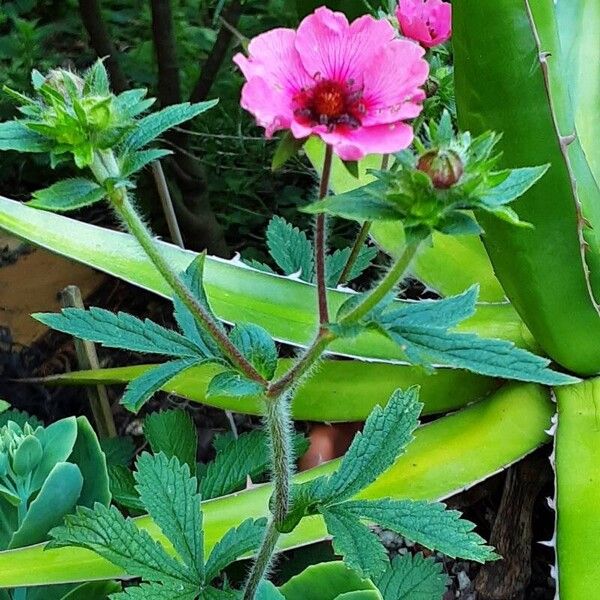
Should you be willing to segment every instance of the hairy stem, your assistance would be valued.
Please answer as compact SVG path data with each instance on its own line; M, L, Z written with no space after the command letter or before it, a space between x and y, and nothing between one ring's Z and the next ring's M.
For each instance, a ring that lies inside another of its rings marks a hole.
M408 242L404 252L376 287L352 310L340 320L340 324L347 325L357 322L379 304L394 288L399 282L409 266L419 247L421 241Z
M289 399L285 393L275 398L266 401L265 424L270 443L271 451L273 493L271 510L272 514L266 533L244 590L244 600L253 600L258 586L270 567L280 533L280 526L284 521L289 511L291 482L294 460L292 443L291 439L292 425L289 408Z
M174 292L191 312L197 321L212 337L220 349L241 372L250 379L257 382L266 387L267 382L241 353L222 330L218 323L187 287L180 277L171 267L156 246L153 237L131 202L123 188L117 188L108 196L115 211L125 224L130 233L135 237L151 261ZM118 177L118 166L112 153L107 152L102 154L97 153L94 162L91 166L92 171L101 184L107 177Z
M319 321L321 326L325 324L329 321L328 307L326 291L325 257L326 247L326 229L325 214L319 214L316 220L315 243L315 258L317 285L319 317ZM319 192L319 199L323 198L327 195L331 173L332 159L332 147L327 144L324 160Z

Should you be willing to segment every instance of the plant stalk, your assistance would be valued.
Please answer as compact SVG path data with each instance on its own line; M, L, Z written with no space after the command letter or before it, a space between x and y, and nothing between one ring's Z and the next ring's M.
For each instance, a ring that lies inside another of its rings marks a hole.
M276 546L280 534L275 525L275 521L271 519L267 527L266 533L249 577L247 581L243 596L243 600L254 600L257 589L265 574L269 569Z
M267 382L229 339L206 309L194 296L179 276L170 266L156 246L151 234L129 199L126 192L123 188L117 188L109 194L112 206L129 231L137 240L149 258L168 284L194 316L198 323L207 330L220 349L241 372L250 379L257 382L266 387ZM118 168L113 153L97 153L91 169L100 183L109 177L118 177Z
M325 213L320 213L316 219L315 244L315 258L317 285L319 317L319 321L322 326L329 322L328 307L326 289L325 257L326 247L326 228ZM326 148L319 190L319 199L323 199L328 193L331 172L333 151L331 145L326 145Z

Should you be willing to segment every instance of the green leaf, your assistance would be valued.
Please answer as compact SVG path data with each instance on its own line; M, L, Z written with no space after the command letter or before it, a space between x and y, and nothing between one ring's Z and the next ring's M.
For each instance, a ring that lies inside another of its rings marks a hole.
M99 59L86 71L84 78L85 85L84 89L86 93L97 96L105 96L110 94L110 87L108 74L104 65L104 59Z
M354 515L346 510L343 506L335 506L324 509L320 512L324 517L328 533L333 536L332 542L335 552L343 557L346 564L364 578L377 576L384 572L388 561L387 552L375 534Z
M106 458L101 448L95 432L87 418L81 415L77 420L77 436L73 450L69 458L69 462L76 464L79 468L83 477L83 486L77 504L91 508L97 502L108 506L111 500Z
M124 117L132 118L147 110L149 108L155 103L155 99L151 98L145 99L148 90L141 88L137 88L139 89L127 90L116 96L113 101L114 105L118 112L122 113Z
M327 287L337 287L340 277L347 263L351 253L351 247L337 250L326 257L325 267L327 283ZM378 252L377 248L364 245L360 250L356 260L353 265L347 278L347 282L351 281L361 275L371 264Z
M113 465L108 468L110 485L113 502L129 509L136 511L145 512L145 508L135 487L135 479L132 472L127 467L120 465Z
M332 561L311 565L280 587L281 591L287 600L337 600L340 595L353 592L362 591L378 592L375 586L369 579L363 579L354 571L349 568L341 561Z
M229 435L216 436L214 444L217 451L215 459L207 465L200 482L201 493L204 499L210 499L226 495L244 488L248 477L255 479L261 476L270 468L270 456L266 434L261 430L256 430L251 432L243 433L237 438ZM307 450L308 442L304 436L296 434L293 439L293 445L296 456L301 456Z
M258 548L263 538L267 522L265 518L255 520L253 519L247 519L241 523L238 527L229 529L221 539L214 547L206 563L205 569L206 573L205 579L208 584L216 577L229 565L241 557Z
M275 343L266 330L259 326L254 324L242 323L235 326L230 333L229 337L232 342L241 352L262 376L269 380L274 376L277 365L278 355Z
M52 147L51 141L38 133L31 130L22 123L18 121L7 121L0 124L0 151L13 150L19 152L28 152L35 153L48 152Z
M171 128L187 121L215 106L219 100L211 100L209 101L192 104L186 102L169 106L157 112L151 114L139 120L136 125L136 129L125 139L123 144L125 152L130 152L141 148L149 143L166 131Z
M90 180L83 178L72 178L60 181L47 188L38 191L33 194L33 199L26 204L35 208L63 212L73 210L96 203L105 197L106 190L98 184Z
M126 588L123 592L111 595L111 600L196 600L198 591L187 587L183 587L175 583L166 583L164 584L156 583L150 584L143 584Z
M101 308L92 307L88 310L76 308L68 308L62 309L61 313L36 313L32 315L37 320L52 328L83 339L100 343L105 347L125 349L130 351L160 354L178 357L202 357L197 346L176 332L167 329L147 319L143 321L124 312L114 313Z
M167 362L147 372L133 380L128 384L121 399L121 404L129 410L133 412L138 412L145 402L149 399L170 380L193 365L198 364L199 360L197 360L187 358L179 360Z
M255 600L286 600L280 591L276 588L274 584L267 580L262 579L259 584L255 596Z
M402 217L401 213L395 208L393 203L385 198L385 184L380 181L376 181L362 187L312 203L300 210L312 214L324 213L360 222L369 221L399 221Z
M467 520L460 518L462 514L454 510L448 510L444 504L421 501L381 499L383 500L364 500L348 501L343 504L344 510L355 518L363 518L395 531L405 537L431 550L437 550L451 557L459 557L480 562L497 559L498 557L479 535L474 532L474 524Z
M295 156L306 142L308 138L295 138L291 132L286 132L279 141L271 162L271 170L274 172L278 170L294 156Z
M412 554L408 553L402 556L395 557L385 572L373 581L382 593L384 600L441 600L446 590L449 580L448 576L443 571L442 564L431 558L425 558L422 553Z
M8 408L0 412L0 428L6 425L8 421L13 421L22 428L25 423L29 423L33 428L42 427L44 424L38 418L27 413L13 408Z
M63 600L104 600L109 597L109 595L120 591L122 586L118 583L113 581L91 581L78 586L60 599Z
M68 546L74 546L88 549L122 569L128 574L150 581L173 584L180 589L197 592L198 583L194 573L190 569L167 553L160 543L152 539L145 530L138 529L132 520L124 517L115 507L106 508L98 503L93 510L83 507L77 507L75 515L68 515L63 526L54 529L49 533L54 539L48 544L47 548L58 548Z
M262 393L263 389L260 383L251 380L236 371L230 370L218 374L211 380L208 386L206 394L208 397L213 396L222 396L243 397L257 395Z
M0 414L10 409L10 405L11 406L7 401L0 399Z
M505 171L507 176L499 185L490 189L480 200L481 203L489 207L497 207L512 202L521 196L531 187L548 171L549 165L543 165L543 166L512 169Z
M137 460L137 471L134 476L137 482L137 489L144 505L151 517L171 543L184 563L194 572L198 582L204 582L204 565L201 499L196 478L191 476L189 468L185 463L181 464L176 457L168 458L163 452L153 456L144 452Z
M125 466L129 465L135 453L135 447L131 436L119 436L121 437L107 438L103 438L99 440L100 446L105 455L108 467L118 465Z
M290 224L282 217L274 216L269 223L266 234L267 245L271 255L284 274L289 275L298 273L301 280L312 281L314 269L314 252L312 243L308 239L306 234Z
M61 462L56 465L45 480L38 494L29 507L21 526L13 535L8 548L12 549L40 543L46 539L49 531L62 522L64 516L73 511L81 492L83 479L79 469L75 464Z
M121 158L121 175L126 178L136 173L141 170L146 166L151 163L171 154L172 154L172 151L164 149L153 148L147 150L131 152Z
M363 430L357 434L341 463L339 468L329 479L323 492L325 496L322 501L337 501L351 497L366 487L395 462L413 438L413 432L417 426L422 404L418 402L418 388L412 387L405 391L396 390L385 407L376 406L368 417Z
M188 465L191 474L195 476L198 440L196 428L192 419L186 411L178 409L150 413L145 419L143 427L144 434L151 447L154 454L163 453L169 458L176 457L180 462Z

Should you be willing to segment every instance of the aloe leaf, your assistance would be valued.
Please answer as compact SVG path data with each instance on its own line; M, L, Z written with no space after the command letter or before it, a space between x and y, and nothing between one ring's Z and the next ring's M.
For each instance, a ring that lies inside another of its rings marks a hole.
M502 302L505 297L504 291L495 276L488 257L478 236L452 236L434 233L432 247L424 249L416 258L411 269L413 275L429 287L443 295L451 295L459 293L475 283L480 284L480 300L488 302ZM334 157L331 178L331 188L337 194L355 189L373 181L374 177L367 172L368 169L381 169L381 155L369 155L359 162L359 177L355 178L349 173L339 158ZM401 255L405 245L405 236L401 223L377 222L371 226L370 235L379 247L394 258ZM318 172L323 164L324 146L317 138L310 138L305 147L306 154Z
M359 498L403 498L441 500L490 476L523 457L549 439L546 433L554 410L545 388L534 384L510 384L483 401L452 415L441 418L418 429L414 440L400 459L375 482L359 494ZM46 551L40 545L0 554L0 588L118 577L123 574L119 569L88 551L77 548L66 548ZM209 552L231 527L237 526L247 518L259 518L266 515L272 488L267 484L243 492L203 503L205 544L205 553ZM282 548L289 548L314 542L326 537L326 531L320 516L305 518L293 532L282 538ZM299 482L334 472L340 461L332 461L297 476ZM140 517L136 523L164 542L159 530L147 517Z
M575 130L573 110L568 88L571 65L562 49L559 39L556 8L566 1L545 0L478 2L460 0L453 3L456 92L459 124L477 134L489 129L504 133L498 149L503 150L502 164L513 167L547 163L552 165L546 175L514 205L520 219L533 224L533 229L515 228L489 215L478 215L486 232L484 239L496 273L512 303L544 350L560 364L580 374L594 374L600 370L600 320L596 299L600 291L600 193ZM584 46L600 36L599 19L585 20L587 10L570 11L570 26L589 30L580 38L568 33L570 53L584 53L587 69L590 64ZM572 4L582 7L595 3L578 0ZM577 120L584 123L588 117L582 112ZM578 103L576 109L584 112L584 104ZM564 20L565 9L557 14ZM596 79L586 70L588 79Z
M263 327L277 340L296 345L305 345L312 341L316 327L316 296L314 286L303 282L255 270L240 262L206 257L204 281L210 304L219 318L229 322L251 322ZM130 235L84 223L56 214L36 210L0 196L0 228L49 250L101 270L139 286L169 297L170 289ZM480 305L475 315L460 325L459 330L476 332L483 337L493 337L511 340L520 346L532 349L532 341L513 309L507 304ZM353 339L339 339L329 347L332 353L358 358L393 362L403 360L403 353L394 342L375 332L367 332ZM173 266L184 270L198 254L158 241L161 250ZM351 292L329 290L330 310L334 315Z
M424 403L423 414L434 414L460 408L491 393L499 384L498 380L455 369L440 369L431 374L418 367L349 361L325 360L311 378L300 386L293 400L292 413L295 420L306 420L332 422L365 420L376 404L384 404L396 389L418 385L420 389L420 401ZM259 397L248 397L214 396L206 397L206 389L212 378L224 369L219 365L205 364L190 368L164 385L163 390L190 400L227 410L254 415L263 415L263 403ZM70 372L45 378L40 381L50 385L67 385L126 384L157 365L152 364L88 371ZM280 359L277 370L278 374L285 373L292 363L292 359Z
M557 559L557 582L561 600L572 600L595 597L598 592L599 570L596 562L589 557L597 556L600 551L600 515L598 511L600 504L600 483L598 476L600 469L600 433L597 400L600 389L599 378L557 390L558 420L555 436L556 503L557 517L556 545Z

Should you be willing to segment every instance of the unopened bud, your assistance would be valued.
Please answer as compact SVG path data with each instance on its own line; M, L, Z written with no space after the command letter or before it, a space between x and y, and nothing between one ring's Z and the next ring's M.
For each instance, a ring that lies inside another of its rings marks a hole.
M429 175L434 186L439 189L446 189L457 183L460 179L464 171L462 162L458 154L452 150L430 150L419 158L417 165L417 169Z

